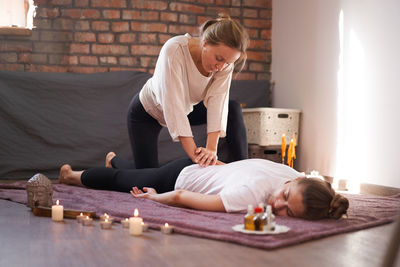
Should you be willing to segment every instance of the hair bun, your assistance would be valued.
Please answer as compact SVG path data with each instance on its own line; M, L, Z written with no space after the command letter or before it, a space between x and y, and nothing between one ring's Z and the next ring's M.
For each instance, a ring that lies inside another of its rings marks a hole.
M342 218L341 217L345 214L347 214L347 210L349 206L349 202L347 198L346 198L340 194L335 194L335 195L330 204L329 217L336 219Z
M219 21L224 20L231 20L231 17L228 15L224 13L219 13L218 16L217 20Z

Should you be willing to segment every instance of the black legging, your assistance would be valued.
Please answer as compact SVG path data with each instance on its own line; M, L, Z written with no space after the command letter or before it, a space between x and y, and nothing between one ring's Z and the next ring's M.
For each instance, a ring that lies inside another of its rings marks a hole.
M182 169L187 166L194 164L189 158L182 158L173 161L159 168L135 169L118 169L102 167L91 168L82 173L81 180L83 185L96 189L108 190L124 192L128 192L135 186L141 189L144 187L150 187L155 188L158 193L162 193L174 190L175 183L178 176Z
M154 168L159 166L158 157L158 137L162 127L158 122L146 112L139 99L139 93L133 99L130 104L127 119L130 141L136 168ZM228 108L227 134L226 139L232 161L242 160L248 158L248 149L246 131L243 119L241 107L236 101L230 100ZM202 101L193 107L193 111L187 116L191 125L198 125L207 123L207 111ZM123 168L134 168L134 165L129 166L124 163Z

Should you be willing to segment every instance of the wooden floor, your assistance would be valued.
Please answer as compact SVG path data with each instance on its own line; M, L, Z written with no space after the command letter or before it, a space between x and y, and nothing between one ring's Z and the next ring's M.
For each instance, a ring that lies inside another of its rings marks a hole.
M271 251L256 249L229 243L192 237L178 234L166 235L154 230L145 233L139 237L133 237L129 235L128 230L122 228L120 224L115 225L112 230L102 230L97 221L93 227L84 227L73 220L68 219L61 223L55 223L48 218L34 216L25 205L4 200L0 200L0 238L1 242L0 257L0 266L131 266L252 266L309 266L321 266L325 267L336 266L350 266L355 267L380 266L390 237L394 227L394 223L386 225L352 233L338 235L285 248ZM400 259L395 266L400 267Z

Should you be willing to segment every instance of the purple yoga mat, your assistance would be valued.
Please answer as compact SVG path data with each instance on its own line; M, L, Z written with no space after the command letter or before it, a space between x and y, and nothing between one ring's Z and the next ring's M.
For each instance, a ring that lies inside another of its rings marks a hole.
M274 249L328 236L367 228L392 222L400 210L400 194L387 197L346 194L350 202L350 207L348 211L348 218L339 220L328 219L317 221L309 221L293 218L276 216L276 224L290 226L290 232L274 235L249 235L233 231L232 226L243 223L243 214L236 214L217 212L207 212L169 206L145 199L136 199L127 193L89 189L61 184L53 184L53 197L54 203L58 198L65 209L86 210L95 211L99 215L107 213L116 218L121 219L132 216L135 208L139 208L139 215L152 228L157 228L166 222L174 226L175 232L200 237L232 242L248 246L266 249ZM27 204L26 181L9 184L0 184L0 199L5 199L20 203Z

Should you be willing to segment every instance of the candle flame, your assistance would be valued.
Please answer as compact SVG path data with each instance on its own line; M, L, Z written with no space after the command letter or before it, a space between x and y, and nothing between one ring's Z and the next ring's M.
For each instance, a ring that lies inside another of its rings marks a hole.
M89 219L89 216L86 216L86 219Z
M125 218L125 221L128 221L128 218Z
M80 213L80 216L83 216L83 213Z
M56 205L59 205L59 200L57 200L56 203Z
M105 222L108 222L108 219L106 217Z
M139 213L138 209L136 208L135 207L134 213L134 217L138 217Z
M141 222L141 225L144 225L144 222Z
M168 223L165 223L165 227L169 227Z

